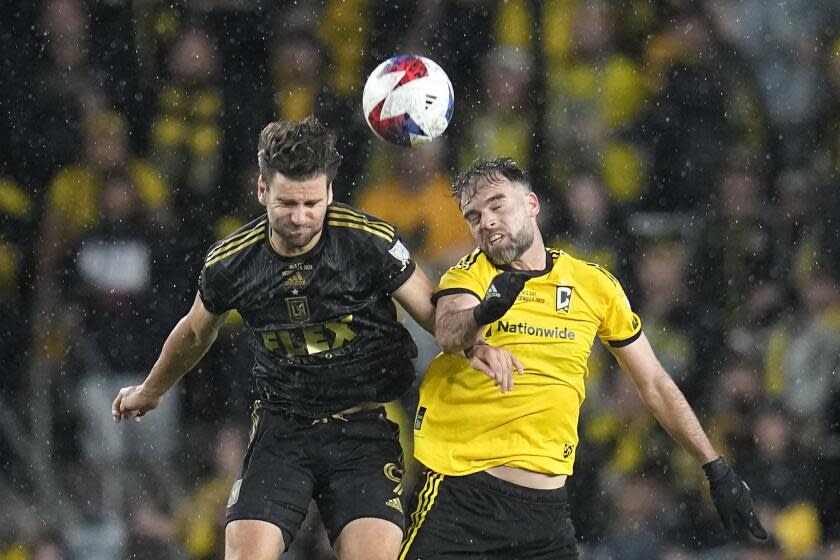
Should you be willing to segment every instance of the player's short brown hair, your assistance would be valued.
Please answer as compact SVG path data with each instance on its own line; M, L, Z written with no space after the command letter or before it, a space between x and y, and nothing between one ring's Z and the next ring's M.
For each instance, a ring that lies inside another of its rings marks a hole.
M498 183L507 178L511 183L520 185L529 191L532 189L526 172L512 159L507 157L501 157L492 159L478 158L467 169L457 176L450 188L452 196L458 199L460 206L463 200L463 195L467 196L468 202L475 194L476 183L480 178L493 183Z
M258 161L261 177L269 184L275 173L280 173L291 180L305 180L322 173L326 173L328 185L334 179L342 159L335 147L336 135L312 116L300 121L288 121L282 120L269 123L260 133L258 145Z

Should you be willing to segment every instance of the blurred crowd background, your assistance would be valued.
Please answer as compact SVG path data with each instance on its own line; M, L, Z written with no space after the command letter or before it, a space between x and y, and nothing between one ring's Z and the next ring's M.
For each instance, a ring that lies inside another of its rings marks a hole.
M0 311L0 560L222 558L223 509L246 444L252 358L239 321L234 316L207 357L141 425L113 425L109 408L117 388L142 381L172 325L190 307L206 247L263 211L255 200L257 134L264 124L277 118L300 119L312 113L337 130L344 161L334 185L335 197L397 224L418 261L435 277L472 248L468 233L447 188L453 174L477 155L510 155L529 170L543 204L542 229L550 244L608 268L621 279L662 362L688 397L716 445L751 485L763 521L774 536L765 544L726 542L698 466L665 435L602 347L593 351L576 471L569 484L583 559L840 559L840 27L840 5L831 0L505 0L134 0L4 2L0 24ZM361 112L361 90L368 72L383 60L402 51L430 56L447 71L455 88L455 116L444 138L421 149L393 148L372 137ZM286 556L295 560L330 559L315 517ZM414 324L421 347L418 374L438 349ZM389 412L402 419L412 416L412 395Z

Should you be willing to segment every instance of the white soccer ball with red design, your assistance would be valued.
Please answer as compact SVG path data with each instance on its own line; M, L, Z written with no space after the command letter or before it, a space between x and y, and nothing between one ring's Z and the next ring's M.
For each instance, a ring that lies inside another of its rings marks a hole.
M378 137L393 144L412 146L428 142L440 136L446 129L451 119L454 107L454 95L451 82L442 68L430 59L415 55L397 55L383 62L370 74L364 88L362 105L367 123Z

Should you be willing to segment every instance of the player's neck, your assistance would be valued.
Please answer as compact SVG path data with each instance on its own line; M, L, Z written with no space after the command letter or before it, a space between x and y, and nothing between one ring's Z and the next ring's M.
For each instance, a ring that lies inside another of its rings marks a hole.
M511 262L510 266L518 270L533 271L539 271L544 270L548 267L546 248L539 232L535 232L534 239L530 247L524 252L520 258Z
M316 234L311 241L302 247L288 247L276 233L272 230L270 230L269 241L272 250L279 255L287 258L300 256L307 253L315 247L323 234L323 230Z

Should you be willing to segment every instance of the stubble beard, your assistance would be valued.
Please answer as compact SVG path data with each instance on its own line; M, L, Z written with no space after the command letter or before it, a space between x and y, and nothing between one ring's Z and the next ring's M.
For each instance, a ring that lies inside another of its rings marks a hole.
M530 225L526 225L515 234L512 235L509 243L502 246L488 246L482 247L485 253L494 265L508 265L522 256L532 245L534 238L534 233L533 229Z
M279 239L287 249L297 250L302 248L309 244L315 236L319 234L322 231L323 227L315 228L307 228L302 236L290 236L288 232L296 230L290 230L280 227L282 228L272 228Z

